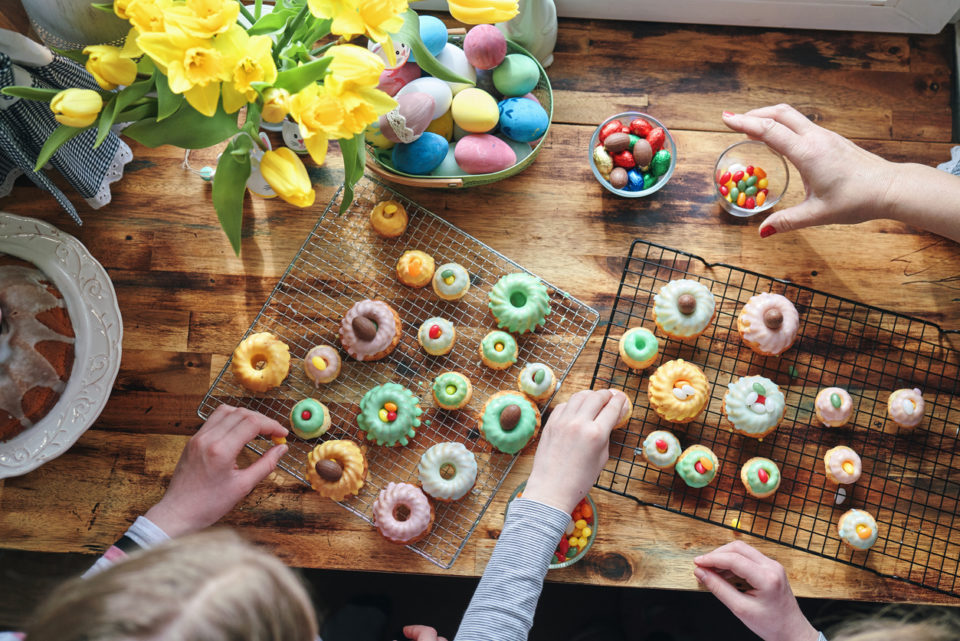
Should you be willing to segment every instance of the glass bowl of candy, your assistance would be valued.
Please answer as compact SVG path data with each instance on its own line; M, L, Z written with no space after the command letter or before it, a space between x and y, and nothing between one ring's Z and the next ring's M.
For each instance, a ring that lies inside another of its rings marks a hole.
M591 168L596 179L609 191L622 197L637 198L651 195L667 184L676 168L677 154L675 143L668 129L654 117L640 112L625 112L610 117L598 126L591 139L589 153Z
M569 567L584 557L592 546L596 536L598 524L596 505L589 494L580 501L571 514L570 521L555 551L549 567L551 570ZM508 511L510 502L521 495L525 487L525 481L514 490L507 504Z
M780 200L786 191L789 179L789 173L786 161L782 156L762 142L747 140L732 144L720 155L715 166L714 181L714 188L721 205L728 213L740 217L748 217L772 209Z

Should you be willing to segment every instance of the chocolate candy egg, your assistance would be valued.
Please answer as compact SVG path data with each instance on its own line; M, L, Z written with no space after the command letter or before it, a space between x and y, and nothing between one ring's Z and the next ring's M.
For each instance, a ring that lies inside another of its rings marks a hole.
M498 137L509 145L516 155L516 162L520 162L532 153L532 148L530 144L522 142L515 141L508 138L506 136L498 135Z
M451 109L454 122L465 131L471 133L482 133L490 131L497 125L500 115L497 103L490 95L481 89L469 88L462 91L453 98Z
M654 176L659 177L665 174L669 168L671 161L671 153L663 148L654 155L650 165L651 172Z
M489 24L481 24L471 28L467 33L463 42L463 48L469 63L478 69L488 70L497 67L505 59L507 48L505 36L500 30Z
M511 54L506 56L503 62L493 70L493 80L497 90L505 96L512 97L518 97L530 92L536 87L540 76L538 65L531 57L523 54Z
M410 82L400 89L395 96L397 99L406 94L419 92L429 94L434 100L434 110L431 120L438 118L444 114L450 107L452 99L452 91L447 83L434 77L421 77Z
M379 83L377 88L391 96L395 96L398 91L404 86L410 82L420 77L422 72L419 66L412 62L408 62L395 69L385 69L380 75Z
M442 136L448 141L452 141L454 124L451 111L449 110L439 118L433 120L427 128L426 131L432 132Z
M450 144L441 136L428 131L413 142L408 144L397 144L392 151L392 164L398 171L409 174L422 175L427 174L440 165L447 153Z
M473 81L471 84L461 83L447 83L450 87L453 95L455 96L461 91L468 88L473 87L476 79L476 70L469 63L463 50L448 42L437 57L437 60L453 73Z
M454 176L461 176L466 173L457 163L455 157L455 149L456 143L450 142L448 148L448 150L444 158L436 168L430 172L431 176L447 177Z
M536 102L523 98L509 98L499 102L500 124L500 131L509 138L521 142L531 142L541 137L547 129L549 121L546 111Z
M621 167L614 167L614 169L610 172L609 181L612 186L618 189L624 189L628 183L628 177L627 170Z
M379 118L378 125L384 137L395 143L411 143L420 137L427 128L433 118L434 108L434 100L429 94L415 92L396 97L399 106Z
M653 157L653 150L649 143L646 139L641 138L632 146L632 153L637 166L643 168L645 168L649 166Z
M641 172L635 169L629 169L627 173L628 182L626 188L629 191L640 191L648 186L652 186L652 181L650 185L647 185L645 180Z
M614 166L613 160L609 153L600 145L594 147L593 156L594 163L602 176L608 178L611 173Z
M420 29L420 37L428 51L434 56L438 56L447 43L447 29L444 23L440 19L433 16L425 15L419 15ZM412 51L408 60L415 61L415 57Z
M604 148L611 154L617 154L627 149L629 145L629 135L622 132L617 132L608 136L604 141Z
M455 159L457 163L466 173L475 174L494 173L512 166L516 163L516 156L513 150L505 142L490 134L469 134L456 143L455 152Z

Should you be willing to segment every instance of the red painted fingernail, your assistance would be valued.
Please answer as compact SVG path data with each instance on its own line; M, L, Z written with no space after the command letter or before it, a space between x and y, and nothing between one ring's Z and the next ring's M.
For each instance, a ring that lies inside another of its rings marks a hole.
M761 228L760 233L761 238L766 238L776 233L776 229L773 226L769 225Z
M732 112L727 111L723 111L721 115L725 118L730 117L734 115Z

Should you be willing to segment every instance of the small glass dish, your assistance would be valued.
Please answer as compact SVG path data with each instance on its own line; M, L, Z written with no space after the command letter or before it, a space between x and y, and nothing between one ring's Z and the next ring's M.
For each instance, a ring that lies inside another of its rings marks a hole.
M789 181L789 171L785 158L761 141L745 140L734 144L726 148L719 157L715 166L713 185L715 194L724 210L737 217L749 217L770 210L780 201L787 189ZM762 205L751 208L743 207L727 200L726 196L721 190L720 180L728 169L739 165L745 169L749 167L759 167L765 172L768 192Z
M585 556L592 546L597 536L598 524L598 515L596 505L588 493L585 497L585 504L589 506L592 522L587 524L592 529L585 545L579 547L577 552L573 557L568 557L563 561L551 562L549 566L550 570L566 568L577 562ZM504 515L505 519L511 502L518 497L525 487L526 483L525 480L514 490L508 500ZM564 538L568 540L571 535L565 533Z
M590 166L597 181L609 191L619 196L630 198L638 198L647 196L656 192L668 183L674 172L677 162L677 152L675 143L668 128L655 118L645 113L629 111L614 115L607 119L597 127L591 139L588 151ZM598 145L600 133L604 126L614 120L618 120L627 125L636 118L642 118L656 127L662 128L665 134L665 139L662 148L670 152L671 156L669 168L651 187L636 191L615 188L610 182L603 177L596 165L593 155L594 149Z

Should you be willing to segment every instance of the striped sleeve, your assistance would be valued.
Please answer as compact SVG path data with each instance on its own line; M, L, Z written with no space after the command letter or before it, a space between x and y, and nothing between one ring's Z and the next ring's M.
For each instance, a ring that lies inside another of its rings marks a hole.
M506 522L490 559L458 630L455 641L519 641L527 639L550 560L570 519L569 515L556 508L522 497L511 502Z
M82 577L87 578L100 572L125 558L127 554L140 549L146 549L166 541L170 538L162 529L144 516L140 516L119 540L108 549Z

